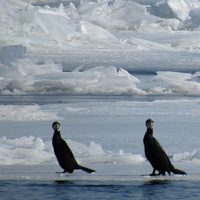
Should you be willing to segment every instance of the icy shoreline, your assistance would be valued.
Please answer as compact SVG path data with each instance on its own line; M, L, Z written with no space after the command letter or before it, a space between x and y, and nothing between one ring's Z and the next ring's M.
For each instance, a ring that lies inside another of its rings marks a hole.
M140 180L152 179L148 177L141 177L142 174L148 174L153 170L144 155L144 149L142 141L145 131L144 121L150 117L155 121L154 135L162 145L170 157L173 165L187 172L188 176L173 176L159 177L159 179L180 180L199 180L199 175L198 168L200 162L199 143L199 130L198 132L200 111L199 110L199 100L178 100L158 100L150 102L142 101L125 101L111 102L106 101L91 102L76 102L64 104L30 105L1 105L0 110L1 114L0 118L1 134L0 141L1 145L0 158L0 167L2 171L0 175L0 180L30 180L63 180L67 179L72 180ZM61 131L62 137L66 140L73 151L79 163L94 168L97 172L90 176L80 171L76 171L71 175L62 175L60 176L54 173L61 170L54 155L51 142L53 132L51 125L53 121L59 121L62 127ZM25 174L22 173L24 168Z

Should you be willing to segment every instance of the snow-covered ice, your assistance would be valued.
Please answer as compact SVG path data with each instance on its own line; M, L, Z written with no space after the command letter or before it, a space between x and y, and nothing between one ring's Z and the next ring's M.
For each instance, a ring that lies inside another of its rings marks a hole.
M114 94L141 95L174 93L192 95L199 95L198 73L199 69L199 31L198 27L200 23L198 12L200 6L197 0L190 1L184 0L176 1L168 0L155 3L152 1L142 5L132 1L117 0L112 2L106 1L91 2L82 0L77 8L72 2L65 6L61 4L56 7L46 6L42 7L29 4L24 1L4 1L0 2L1 11L0 60L0 94L5 95L11 95L49 93L92 94ZM158 81L150 89L148 84L141 88L137 74L142 72L159 73L143 82ZM194 79L184 80L184 83L189 84L188 88L181 88L183 81L178 72L191 73L187 76L197 72ZM170 72L165 71L177 72L172 78L166 78Z

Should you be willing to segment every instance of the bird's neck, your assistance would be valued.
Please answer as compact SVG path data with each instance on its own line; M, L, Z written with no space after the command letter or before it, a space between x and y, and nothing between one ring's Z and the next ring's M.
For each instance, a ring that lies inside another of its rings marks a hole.
M54 132L54 137L61 137L60 131L56 130Z
M152 138L153 134L153 129L152 128L148 128L146 134L147 136L151 136Z
M143 142L144 142L145 148L150 147L154 145L153 133L153 129L149 128L148 128L144 137Z

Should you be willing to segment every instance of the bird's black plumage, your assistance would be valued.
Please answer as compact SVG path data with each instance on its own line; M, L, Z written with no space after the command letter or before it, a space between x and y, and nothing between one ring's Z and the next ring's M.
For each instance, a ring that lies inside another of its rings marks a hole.
M175 174L186 174L185 172L178 169L175 169L173 165L171 163L167 155L162 147L159 143L153 136L153 127L154 123L153 120L149 119L146 122L147 130L144 137L143 141L145 149L145 153L146 157L151 164L153 168L153 172L149 175L161 175L159 174L165 175L165 172L168 172L169 176L171 171L172 172ZM158 174L155 173L157 169L158 173L159 172Z
M54 130L54 134L52 139L53 149L54 147L54 152L58 161L59 165L64 169L63 173L70 172L68 173L73 173L74 169L81 169L84 171L88 172L89 173L94 172L96 171L82 166L77 163L75 158L71 150L67 144L61 137L60 130L60 126L59 122L54 122L52 125L52 126Z

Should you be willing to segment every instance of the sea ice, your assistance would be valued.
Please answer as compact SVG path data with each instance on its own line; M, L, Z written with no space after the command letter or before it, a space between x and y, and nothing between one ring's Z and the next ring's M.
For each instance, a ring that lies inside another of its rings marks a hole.
M94 2L90 1L82 1L77 8L73 2L66 6L60 5L54 8L47 6L42 7L29 4L27 0L2 0L0 6L0 95L21 95L34 94L38 99L49 93L54 94L57 99L56 104L39 105L25 101L24 106L20 101L15 105L0 105L0 179L79 180L138 180L151 179L140 175L149 173L153 170L145 158L142 141L145 131L145 120L150 117L155 120L154 136L158 139L176 167L188 172L187 176L172 176L167 179L200 179L199 168L199 121L200 111L198 98L192 95L200 96L199 79L199 0L163 0L153 5L152 1L146 1L146 6L132 1L116 0L112 2L106 0ZM76 172L72 175L59 175L54 173L60 169L53 152L51 141L53 133L51 125L56 119L62 123L62 136L68 143L79 163L95 169L95 174L87 175L80 171ZM101 98L82 100L77 98L75 102L69 100L67 95L64 103L58 104L61 94L75 95L80 94L102 95ZM167 100L154 100L158 98L169 98L178 95L187 99ZM133 97L144 98L144 101L136 101ZM105 100L103 95L109 95ZM166 93L171 95L163 97Z
M102 102L88 102L48 105L39 105L37 112L39 115L42 111L50 117L38 122L36 118L30 118L22 113L18 110L18 117L24 121L19 121L15 118L11 118L6 120L0 119L1 132L0 143L0 165L1 171L0 175L1 179L56 179L65 179L102 180L137 180L146 179L140 175L150 173L152 169L144 155L144 149L142 141L145 131L145 120L150 117L155 120L154 134L170 157L173 164L178 168L180 168L188 173L187 177L174 176L165 178L180 179L198 179L199 175L198 171L200 160L199 152L198 131L198 116L200 116L199 105L199 100L178 100L174 101L164 100L150 102L136 101ZM62 128L61 131L62 137L68 144L72 150L78 162L81 164L95 169L96 173L90 176L80 171L75 171L73 175L66 175L60 176L55 174L55 171L61 170L54 155L51 140L53 133L51 125L54 120L60 120ZM22 166L28 166L24 172L30 178L25 178L22 172L17 173L18 167L25 168ZM52 108L58 114L57 119L50 119ZM29 105L18 106L29 112ZM1 111L2 115L7 113L6 109ZM3 107L11 108L8 105ZM9 168L9 175L7 171Z

